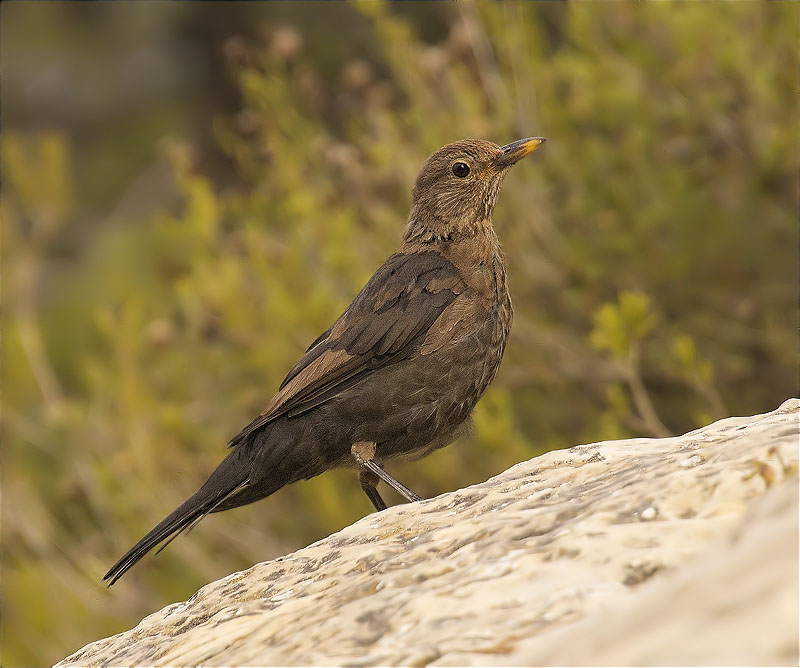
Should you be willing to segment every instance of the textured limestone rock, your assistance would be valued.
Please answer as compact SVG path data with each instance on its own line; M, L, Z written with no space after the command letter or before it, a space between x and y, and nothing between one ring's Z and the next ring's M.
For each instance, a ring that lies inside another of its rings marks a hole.
M520 464L479 485L373 515L300 551L209 584L187 601L164 608L125 633L88 645L57 665L414 665L797 664L797 464L799 400L791 399L775 411L759 416L727 419L677 438L628 440L590 444L550 453Z

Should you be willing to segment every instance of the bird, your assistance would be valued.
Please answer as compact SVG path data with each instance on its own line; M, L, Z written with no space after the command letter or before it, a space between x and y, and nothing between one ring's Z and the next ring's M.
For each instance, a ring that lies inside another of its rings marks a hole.
M291 369L264 410L228 442L230 452L197 491L142 538L109 569L102 579L111 586L157 544L163 547L207 515L261 500L288 484L313 477L333 468L357 469L361 488L378 512L388 508L376 487L381 480L412 503L423 499L384 470L384 464L394 459L419 459L452 442L469 424L470 413L497 373L508 340L513 315L502 251L491 218L501 186L510 167L545 143L544 137L529 137L501 146L482 139L465 139L443 146L423 164L412 190L412 204L399 249L384 262L333 325L318 337Z

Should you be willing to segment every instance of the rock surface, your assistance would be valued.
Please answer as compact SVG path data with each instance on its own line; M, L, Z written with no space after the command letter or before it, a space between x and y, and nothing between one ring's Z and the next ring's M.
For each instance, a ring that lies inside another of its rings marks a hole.
M799 400L791 399L775 411L760 416L726 419L680 437L603 442L555 451L520 464L483 483L416 504L402 505L371 516L306 548L207 585L189 599L148 616L134 629L88 645L63 661L60 665L583 665L717 665L798 665L797 472Z

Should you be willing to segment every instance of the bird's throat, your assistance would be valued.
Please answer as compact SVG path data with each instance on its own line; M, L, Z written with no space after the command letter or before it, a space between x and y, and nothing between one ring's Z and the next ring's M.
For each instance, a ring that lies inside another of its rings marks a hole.
M455 218L438 216L415 206L411 212L403 234L403 244L435 244L455 242L477 238L496 243L497 239L490 218L477 214L473 216L462 216Z
M431 250L435 250L450 260L461 271L468 271L477 266L493 266L498 260L502 263L502 253L497 235L490 221L481 219L468 226L454 227L433 227L416 225L410 220L406 230L399 251L406 254Z

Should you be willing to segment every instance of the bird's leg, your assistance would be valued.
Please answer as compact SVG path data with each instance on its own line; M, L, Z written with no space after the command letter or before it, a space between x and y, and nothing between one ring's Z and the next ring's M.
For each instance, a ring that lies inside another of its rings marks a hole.
M423 498L394 478L378 465L374 460L369 459L361 462L361 465L369 471L373 473L389 485L410 502L421 501Z
M383 469L374 459L375 453L375 444L370 442L357 442L351 446L351 452L359 465L367 472L372 474L385 482L410 502L419 501L424 500L420 496L401 483L386 472ZM364 482L362 482L362 487L377 508L377 505L370 494L364 487Z
M372 503L377 511L382 511L388 507L380 495L376 487L379 480L378 476L364 468L359 471L359 481L362 489Z

